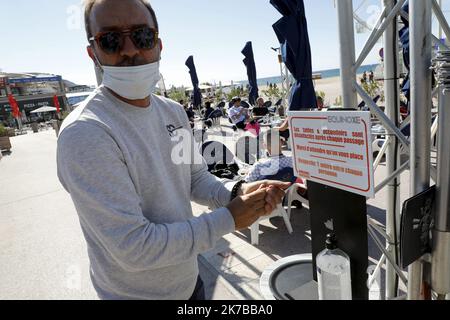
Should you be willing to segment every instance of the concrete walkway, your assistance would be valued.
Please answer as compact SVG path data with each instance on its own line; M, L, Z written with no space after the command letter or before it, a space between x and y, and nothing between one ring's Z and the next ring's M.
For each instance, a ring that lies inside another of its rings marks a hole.
M58 299L69 300L75 299L86 300L98 299L89 277L89 264L86 246L76 212L70 197L59 183L56 173L56 135L52 129L35 134L29 134L12 138L13 149L11 155L5 155L0 162L0 183L3 187L0 193L0 300L23 299L54 300ZM206 259L200 258L200 270L205 282L207 298L215 300L236 300L244 298L208 264Z

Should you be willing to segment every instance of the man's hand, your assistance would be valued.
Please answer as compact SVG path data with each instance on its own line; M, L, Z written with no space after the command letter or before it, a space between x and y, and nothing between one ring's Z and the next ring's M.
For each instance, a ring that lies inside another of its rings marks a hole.
M265 208L268 213L269 214L276 209L276 208L282 201L285 195L285 191L293 184L288 182L273 181L265 180L263 181L259 181L252 183L242 185L239 195L245 195L250 194L255 191L261 188L265 188L267 191L265 199L266 203Z
M262 186L254 192L239 196L234 199L227 207L233 217L235 222L235 226L236 230L244 229L250 226L262 216L269 214L271 213L266 210L266 200L265 200L267 193L266 189Z

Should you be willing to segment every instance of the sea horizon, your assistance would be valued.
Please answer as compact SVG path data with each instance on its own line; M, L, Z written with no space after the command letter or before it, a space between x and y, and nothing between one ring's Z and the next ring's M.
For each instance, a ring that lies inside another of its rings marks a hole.
M313 74L321 74L321 79L324 79L338 77L340 76L340 68L335 68L337 69L332 69L316 71L313 71ZM262 86L270 84L281 84L282 80L281 76L274 76L272 77L258 78L258 86ZM357 71L357 75L372 71L375 72L376 68L381 64L371 64L369 65L365 65L360 67ZM244 85L248 84L248 80L244 80L236 82L240 84Z

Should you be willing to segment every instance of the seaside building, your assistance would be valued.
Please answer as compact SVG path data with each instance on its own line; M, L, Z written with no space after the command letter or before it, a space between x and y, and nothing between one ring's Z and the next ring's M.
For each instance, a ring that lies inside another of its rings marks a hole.
M11 119L11 106L8 99L8 95L12 94L17 102L21 113L23 122L28 122L32 120L32 111L45 106L54 106L54 96L57 95L61 110L64 111L68 109L68 102L66 96L66 86L61 76L51 74L33 73L0 73L0 121L7 121Z

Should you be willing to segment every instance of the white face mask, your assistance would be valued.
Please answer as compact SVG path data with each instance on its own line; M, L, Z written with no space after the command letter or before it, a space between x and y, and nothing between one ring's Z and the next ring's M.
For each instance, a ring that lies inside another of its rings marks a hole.
M103 70L103 85L123 97L130 100L139 100L144 99L151 95L155 90L156 86L161 78L159 67L159 61L154 63L139 66L127 67L122 67L100 66Z

